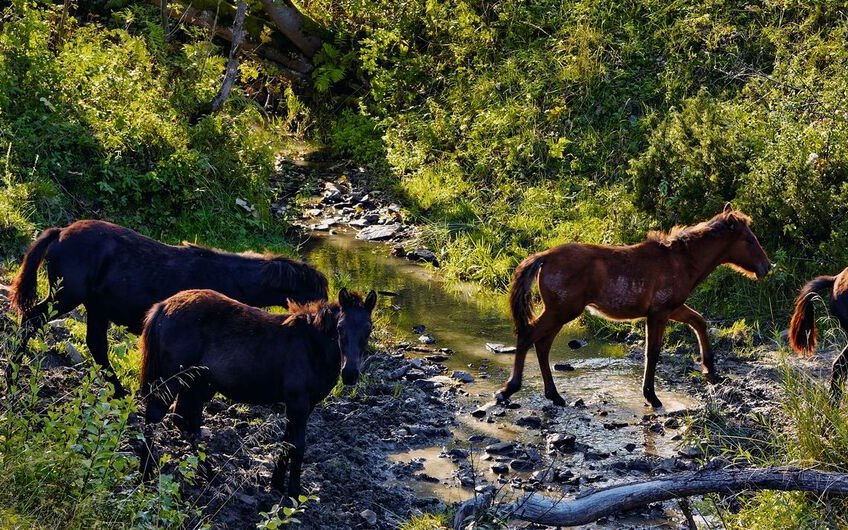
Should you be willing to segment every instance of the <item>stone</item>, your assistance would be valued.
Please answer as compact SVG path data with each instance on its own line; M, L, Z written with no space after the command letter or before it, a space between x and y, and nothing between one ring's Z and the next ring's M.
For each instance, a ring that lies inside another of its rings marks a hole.
M356 237L357 239L369 241L376 241L390 239L399 233L401 229L401 225L398 223L389 223L391 224L369 226L360 230Z
M570 348L574 350L579 349L584 347L588 344L587 341L580 339L571 339L573 340L569 340L567 344Z
M360 512L360 517L362 517L368 525L373 526L377 523L377 514L373 510L367 509Z
M454 448L446 452L446 455L453 460L466 460L470 455L470 451L458 448Z
M505 442L500 442L491 444L485 447L485 451L490 454L507 455L513 453L517 446L516 442L512 441L507 441Z
M470 383L474 382L475 378L471 374L466 371L460 370L454 370L451 376L452 378L457 380L463 383Z
M8 300L10 296L11 292L11 288L10 287L6 285L0 284L0 300Z
M415 250L410 252L406 256L409 260L433 264L434 266L438 267L439 263L435 253L430 250L426 248L419 248Z
M484 408L478 408L471 412L471 415L476 418L482 418L486 416L487 412L488 411Z
M500 343L485 343L486 349L494 353L500 353L505 354L510 353L514 353L517 349L513 346L506 346Z
M417 325L412 328L412 332L416 334L423 334L426 330L426 326L422 324L418 324L420 325Z
M83 361L82 355L75 345L70 342L66 342L65 347L65 354L67 359L72 365L76 365L82 363Z
M537 429L541 428L542 421L540 417L532 415L528 415L516 419L515 423L520 426L531 429Z
M506 474L509 470L509 466L503 463L497 463L490 466L491 471L496 474L501 475Z
M510 462L510 466L513 470L518 471L529 471L533 469L534 463L529 460L525 459L515 459Z
M436 340L432 335L428 334L423 334L418 337L418 341L423 344L432 344L436 342Z
M675 429L679 427L680 425L679 419L674 417L672 417L667 419L664 423L664 426L668 428Z
M578 398L578 399L571 403L570 406L574 408L585 408L586 406L584 401L582 398Z
M679 451L680 456L687 458L696 458L702 456L702 451L698 447L690 446Z
M388 378L390 380L396 380L402 378L412 368L412 364L406 364L389 373Z
M404 257L406 256L406 252L403 246L404 245L396 245L392 247L389 254L395 257Z
M557 433L548 437L547 442L550 447L561 451L572 450L576 444L576 437L571 434Z
M554 364L554 370L566 372L574 371L575 370L574 366L569 363L565 362L558 362Z

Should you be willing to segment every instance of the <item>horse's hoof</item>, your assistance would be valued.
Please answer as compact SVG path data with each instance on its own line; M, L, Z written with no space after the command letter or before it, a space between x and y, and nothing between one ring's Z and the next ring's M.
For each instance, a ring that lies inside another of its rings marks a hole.
M718 373L714 372L706 372L703 374L705 379L708 384L717 384L722 381L722 377Z
M553 404L561 407L565 407L566 403L564 399L558 394L555 394L551 396L546 396Z
M494 397L497 403L503 405L509 403L509 397L505 395L503 390L502 390L495 393Z

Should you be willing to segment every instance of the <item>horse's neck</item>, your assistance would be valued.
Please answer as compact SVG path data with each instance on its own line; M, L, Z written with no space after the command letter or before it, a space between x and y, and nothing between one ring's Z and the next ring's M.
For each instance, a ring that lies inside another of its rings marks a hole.
M337 325L339 314L331 308L323 317L324 321L319 325L313 321L313 325L324 340L324 359L331 372L335 372L334 383L341 369L341 351L339 346Z
M693 289L703 281L713 271L725 262L730 242L722 238L710 237L708 234L701 237L687 242L685 251L688 255L691 264L690 271L690 277L692 284L691 288Z

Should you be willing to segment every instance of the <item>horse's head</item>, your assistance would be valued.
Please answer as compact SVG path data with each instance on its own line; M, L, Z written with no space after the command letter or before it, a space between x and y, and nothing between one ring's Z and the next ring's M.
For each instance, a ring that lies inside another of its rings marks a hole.
M361 353L366 350L368 341L372 328L372 321L371 316L376 303L376 293L372 290L363 301L362 297L343 288L339 293L339 303L341 310L337 322L338 341L342 357L342 367L341 374L343 383L347 385L355 384L359 377Z
M738 211L734 211L728 204L720 215L732 239L728 250L726 262L732 267L750 277L763 278L771 268L771 264L765 251L760 244L757 237L750 228L750 218Z

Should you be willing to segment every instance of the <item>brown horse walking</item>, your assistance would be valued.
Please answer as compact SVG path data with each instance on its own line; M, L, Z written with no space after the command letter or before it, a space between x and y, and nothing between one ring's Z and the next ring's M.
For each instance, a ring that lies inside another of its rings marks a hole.
M291 304L289 315L274 315L236 301L210 290L190 290L181 292L154 306L148 314L141 339L142 361L142 393L146 405L145 418L147 422L160 422L175 397L178 426L187 434L198 434L201 426L203 405L217 391L236 401L258 404L285 403L288 422L284 439L294 447L279 457L272 479L272 487L285 492L286 473L289 467L288 496L297 498L301 491L300 478L305 445L307 419L316 404L323 400L337 383L340 373L344 384L354 384L359 377L360 356L366 349L372 327L371 314L376 304L376 294L372 290L365 299L342 288L338 304L321 301L305 305Z
M288 299L301 302L327 298L327 278L310 265L278 256L264 256L252 253L235 254L193 245L171 246L144 236L132 230L103 221L81 220L63 228L54 227L44 230L26 253L21 269L12 285L11 305L21 316L25 335L14 357L20 358L33 331L45 323L50 305L60 316L83 304L87 312L87 329L86 342L94 360L107 370L107 379L114 385L116 397L126 393L109 366L107 332L110 322L126 326L134 335L141 332L145 315L152 305L182 290L194 288L210 288L248 304L256 306L286 305ZM42 260L46 260L51 295L36 304L37 272Z
M643 396L653 407L662 407L654 388L655 370L667 321L672 320L689 325L697 335L700 347L702 370L708 381L715 381L717 376L704 318L684 303L692 290L720 265L726 264L751 277L763 278L771 268L768 257L750 228L750 218L728 206L722 213L705 222L689 227L676 227L669 233L650 233L646 242L628 246L612 246L577 244L565 244L528 257L515 270L511 288L510 301L517 343L517 350L511 377L496 395L497 401L506 401L520 389L525 358L530 347L535 345L544 385L545 396L559 406L566 404L556 389L549 363L549 352L554 339L564 324L576 318L587 308L613 320L646 319L646 339ZM532 287L537 280L545 311L537 317L533 316Z
M830 288L830 311L837 319L842 329L848 332L848 267L835 276L820 276L813 279L804 285L800 291L795 303L795 309L791 319L789 334L790 345L797 352L804 355L811 355L815 350L818 339L817 327L814 315L812 302L819 291ZM830 383L831 400L836 405L840 404L844 382L848 373L848 346L847 344L833 362Z

